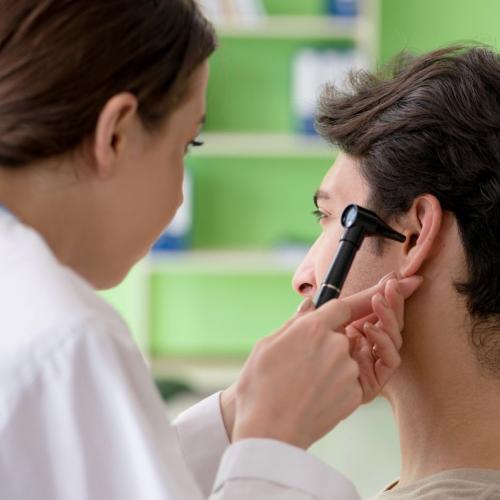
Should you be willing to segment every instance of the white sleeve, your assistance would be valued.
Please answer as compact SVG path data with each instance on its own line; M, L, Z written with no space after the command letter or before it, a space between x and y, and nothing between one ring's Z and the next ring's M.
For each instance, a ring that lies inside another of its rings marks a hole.
M225 428L220 407L220 393L216 393L183 412L173 423L177 431L181 448L187 464L198 483L205 497L209 496L214 484L216 476L223 454L230 444Z
M138 351L121 321L108 321L94 319L71 330L57 346L34 352L28 364L0 384L0 500L101 500L201 500L208 497L202 493L179 444L177 431L167 420L162 402ZM225 451L210 500L359 500L352 485L340 475L304 451L273 440L245 440L230 446ZM221 450L198 451L200 457L213 457Z
M259 498L270 500L362 500L352 482L307 452L293 446L277 441L265 439L247 439L234 444L225 452L214 487L213 500L249 500ZM255 492L261 490L262 496L256 496Z
M230 445L223 422L219 401L220 392L207 398L181 414L174 423L187 464L195 476L205 496L213 489L213 500L238 499L256 499L256 492L260 489L267 499L297 499L360 500L359 495L350 481L311 455L298 448L274 440L256 439L246 440Z

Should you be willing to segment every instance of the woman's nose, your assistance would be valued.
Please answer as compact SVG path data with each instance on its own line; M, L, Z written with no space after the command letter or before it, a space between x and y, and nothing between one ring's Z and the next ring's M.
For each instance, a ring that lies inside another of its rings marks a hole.
M312 265L305 260L297 269L295 273L292 281L292 285L295 291L303 297L305 298L314 296L317 287L315 278L314 269Z

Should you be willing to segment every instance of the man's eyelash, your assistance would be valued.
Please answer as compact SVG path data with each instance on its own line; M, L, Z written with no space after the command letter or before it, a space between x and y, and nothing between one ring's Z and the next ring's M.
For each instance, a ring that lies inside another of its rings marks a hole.
M316 218L318 222L325 218L326 216L326 214L320 210L318 209L317 209L312 212L312 213Z

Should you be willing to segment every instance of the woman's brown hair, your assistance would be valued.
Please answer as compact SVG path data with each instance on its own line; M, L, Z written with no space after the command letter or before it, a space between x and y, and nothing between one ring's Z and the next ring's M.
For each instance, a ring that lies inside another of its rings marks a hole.
M133 93L139 101L138 112L145 126L151 129L158 125L183 98L189 76L215 49L216 38L212 27L200 12L193 0L0 0L0 166L13 168L71 151L93 134L100 112L107 101L115 94L126 91Z

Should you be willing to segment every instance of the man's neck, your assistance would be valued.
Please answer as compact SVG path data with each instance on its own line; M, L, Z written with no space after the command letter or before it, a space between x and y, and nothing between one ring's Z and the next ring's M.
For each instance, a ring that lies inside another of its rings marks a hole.
M399 429L401 448L402 469L399 485L406 485L440 471L461 468L473 468L500 469L500 378L489 377L480 371L478 363L466 339L467 332L455 331L446 332L443 323L434 329L429 324L426 331L412 332L414 338L418 338L420 343L414 343L406 353L408 363L403 362L401 373L397 375L388 392L389 397ZM432 349L422 348L427 339L432 343Z

